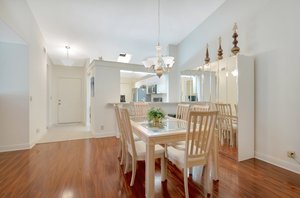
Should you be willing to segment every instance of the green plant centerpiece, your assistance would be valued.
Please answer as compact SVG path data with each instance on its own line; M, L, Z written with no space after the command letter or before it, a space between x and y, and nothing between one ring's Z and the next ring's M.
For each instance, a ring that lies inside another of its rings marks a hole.
M158 126L163 122L161 121L165 118L165 114L164 112L161 108L153 107L148 111L147 115L148 119L148 120L150 123L151 121L154 126Z

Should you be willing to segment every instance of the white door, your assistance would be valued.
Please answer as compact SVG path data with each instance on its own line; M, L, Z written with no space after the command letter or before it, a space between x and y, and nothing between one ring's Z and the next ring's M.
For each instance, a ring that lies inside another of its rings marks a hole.
M71 78L61 78L59 79L58 88L58 122L61 123L71 123L82 122L82 83L81 79Z

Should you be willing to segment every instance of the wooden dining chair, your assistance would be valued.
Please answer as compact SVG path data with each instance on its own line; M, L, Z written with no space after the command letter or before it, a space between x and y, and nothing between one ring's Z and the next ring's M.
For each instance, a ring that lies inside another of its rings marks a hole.
M176 118L179 119L186 120L188 119L188 115L190 107L190 105L188 104L178 104L177 107L176 114Z
M137 166L137 161L144 161L146 158L146 144L142 141L134 141L131 123L130 120L128 110L125 108L120 108L122 122L124 127L125 135L126 140L125 141L127 148L127 152L128 152L125 156L126 165L125 169L125 173L129 172L128 171L129 157L130 154L132 161L132 175L131 179L130 186L133 186L135 178ZM165 165L165 151L163 147L159 145L155 145L155 149L154 156L155 159L160 158L161 162L161 168L164 169Z
M134 102L133 104L134 116L142 117L146 117L147 115L147 113L149 109L149 103L143 102Z
M217 102L216 107L219 112L218 121L219 134L219 138L221 138L221 144L223 144L224 138L229 139L229 143L232 147L236 145L234 137L236 136L237 130L237 126L234 122L236 118L236 117L232 115L232 111L231 106L230 104L224 104L218 103Z
M123 130L120 114L119 107L116 103L114 106L115 114L120 135L120 145L118 155L119 158L121 158L120 164L123 165L125 156L124 154L126 153L125 142L125 135L124 128Z
M117 124L119 130L120 136L120 145L119 149L118 156L121 160L120 159L120 164L123 165L125 160L125 156L127 152L127 147L125 141L126 139L125 134L126 136L124 129L123 124L120 113L120 109L118 105L116 103L114 106L115 113ZM134 141L136 141L140 140L137 136L133 135Z
M184 181L185 197L187 198L189 197L188 186L188 172L189 168L196 166L207 166L209 153L212 149L211 146L213 142L215 128L218 111L202 112L190 111L188 121L186 139L184 147L180 146L168 146L168 159L179 168L183 169L184 177ZM205 170L205 189L208 193L212 194L212 180L208 176L208 171L206 167ZM200 123L197 121L200 120Z
M205 112L209 111L210 107L209 105L193 105L190 107L190 111L194 111Z
M190 111L205 112L209 111L209 106L207 105L191 105L193 106L189 106L189 108L187 112L185 113L187 114L186 118L187 118ZM186 141L181 141L176 143L174 143L178 145L186 143L184 142ZM174 144L173 142L171 145Z

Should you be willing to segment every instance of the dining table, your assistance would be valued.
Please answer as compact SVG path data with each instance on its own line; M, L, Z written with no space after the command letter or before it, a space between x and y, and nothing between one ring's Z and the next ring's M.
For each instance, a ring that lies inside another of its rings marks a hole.
M141 140L145 142L146 146L146 158L145 165L146 169L145 186L145 194L146 198L151 198L155 196L155 160L154 155L155 149L155 145L170 145L180 141L185 141L186 139L188 122L184 120L168 117L162 121L160 125L155 125L148 121L146 117L131 117L131 124L134 132ZM210 167L212 178L214 180L218 180L218 137L216 132L212 142L212 147L210 154L212 158L212 167ZM168 178L166 177L167 171L167 162L165 167L161 167L161 181L164 181Z

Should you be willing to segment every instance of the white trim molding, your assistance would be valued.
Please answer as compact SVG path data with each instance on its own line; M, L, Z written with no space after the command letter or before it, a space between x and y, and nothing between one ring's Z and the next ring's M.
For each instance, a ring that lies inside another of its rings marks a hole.
M94 138L99 138L112 137L116 137L116 132L114 131L108 131L106 132L97 132L92 134Z
M255 158L266 162L274 165L287 170L294 172L298 174L300 174L300 165L299 165L295 163L291 163L268 155L257 152L255 152Z
M24 150L31 149L35 144L24 143L22 144L16 144L12 145L0 146L0 152L6 152L13 151Z

